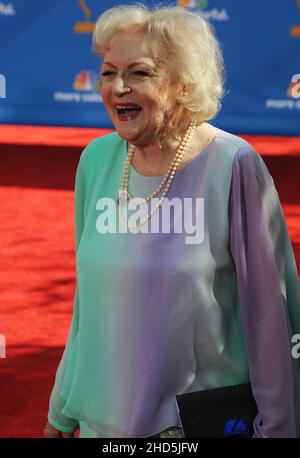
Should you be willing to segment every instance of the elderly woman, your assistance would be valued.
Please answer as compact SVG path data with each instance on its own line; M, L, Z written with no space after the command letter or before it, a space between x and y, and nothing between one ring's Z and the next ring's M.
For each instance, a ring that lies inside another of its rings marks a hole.
M291 354L293 334L300 333L300 302L298 273L280 202L272 179L262 159L249 143L208 123L218 112L223 91L223 68L221 51L211 26L196 13L173 7L150 10L140 6L119 6L107 11L98 18L94 34L95 49L103 59L100 83L101 97L116 129L115 133L94 140L83 151L77 169L75 189L76 266L77 277L73 316L67 343L56 374L44 436L49 437L72 437L79 426L81 437L131 438L136 437L183 437L180 418L176 406L176 394L250 382L259 413L254 422L254 437L294 437L300 435L300 382L299 363ZM193 224L198 234L193 238L190 229ZM138 216L131 212L139 206Z

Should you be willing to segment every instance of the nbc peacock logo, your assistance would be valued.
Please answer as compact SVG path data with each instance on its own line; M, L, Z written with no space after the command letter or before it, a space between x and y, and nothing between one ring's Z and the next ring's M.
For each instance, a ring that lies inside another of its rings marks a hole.
M78 91L93 91L97 89L97 76L95 72L88 70L84 70L79 73L76 76L73 84L73 88Z
M271 98L265 100L265 106L267 109L290 110L300 110L300 73L292 75L287 88L285 88L284 92L286 96L285 98Z
M291 80L289 86L287 93L289 96L295 99L299 99L300 97L300 74L297 74L293 75Z
M203 9L207 7L208 5L208 1L206 0L178 0L176 5L185 8L194 8Z
M211 3L207 0L177 0L177 6L188 9L199 10L202 17L209 21L226 21L226 22L230 20L230 16L227 8L221 7L223 8L218 8L214 6L210 8L209 7Z

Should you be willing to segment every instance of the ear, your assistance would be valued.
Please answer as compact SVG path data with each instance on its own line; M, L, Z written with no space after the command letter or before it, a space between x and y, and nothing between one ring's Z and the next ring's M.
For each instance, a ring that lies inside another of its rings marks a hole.
M180 81L178 95L182 96L186 96L188 92L187 89L187 85L181 82Z

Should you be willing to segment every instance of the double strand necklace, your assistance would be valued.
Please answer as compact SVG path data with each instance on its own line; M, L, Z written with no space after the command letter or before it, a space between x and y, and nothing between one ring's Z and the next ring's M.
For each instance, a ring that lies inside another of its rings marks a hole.
M134 153L134 146L129 144L127 158L125 164L119 192L119 197L117 201L119 206L119 217L121 222L129 229L136 229L144 225L149 218L156 212L163 202L168 193L173 180L180 163L189 146L196 127L195 121L191 120L187 130L180 144L168 170L159 186L147 197L143 198L143 202L148 202L162 191L161 195L158 202L145 217L141 219L139 224L128 224L122 213L122 207L127 204L127 201L133 199L133 195L129 191L129 186L130 170Z

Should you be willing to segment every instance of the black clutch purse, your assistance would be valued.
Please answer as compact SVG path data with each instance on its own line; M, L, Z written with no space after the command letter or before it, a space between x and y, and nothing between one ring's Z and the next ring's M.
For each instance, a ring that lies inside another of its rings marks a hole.
M222 438L226 437L247 438L251 438L253 434L253 423L258 411L255 400L253 396L250 383L228 386L219 388L176 395L177 406L184 434L186 438Z

